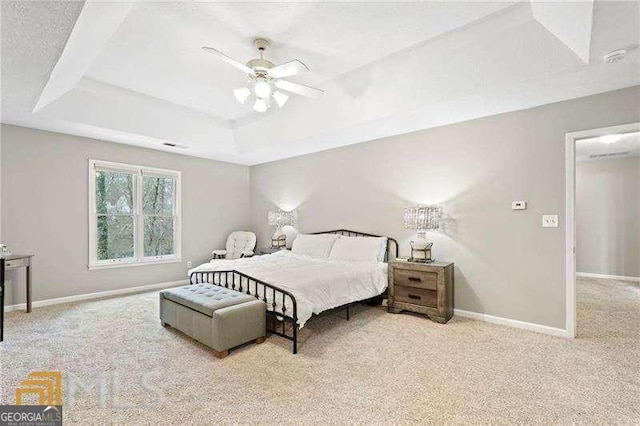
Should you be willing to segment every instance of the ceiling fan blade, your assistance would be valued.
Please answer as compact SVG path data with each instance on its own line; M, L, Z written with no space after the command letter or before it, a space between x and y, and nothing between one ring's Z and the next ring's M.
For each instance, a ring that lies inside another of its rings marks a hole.
M286 77L292 76L302 72L309 71L309 68L305 64L298 60L293 60L286 63L269 69L268 72L269 76L276 79Z
M312 98L317 98L323 95L325 91L300 84L291 82L286 80L276 80L274 85L280 89L307 97Z
M204 46L203 45L202 49L209 52L216 54L219 58L231 65L250 75L251 75L255 72L253 70L240 62L233 59L221 52L213 48Z

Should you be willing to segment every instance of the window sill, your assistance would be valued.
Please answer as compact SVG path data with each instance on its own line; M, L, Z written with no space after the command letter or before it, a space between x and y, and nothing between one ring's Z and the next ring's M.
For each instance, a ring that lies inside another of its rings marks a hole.
M175 258L160 259L146 260L126 262L102 263L100 264L87 265L89 270L97 270L117 268L131 267L148 266L162 264L180 263L183 260L180 258Z

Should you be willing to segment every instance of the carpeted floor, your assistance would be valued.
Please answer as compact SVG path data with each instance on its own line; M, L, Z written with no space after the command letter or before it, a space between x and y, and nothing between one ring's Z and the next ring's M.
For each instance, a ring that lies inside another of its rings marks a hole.
M13 403L15 386L32 370L59 370L63 372L64 422L89 423L375 423L640 423L640 284L620 281L581 279L578 284L578 339L568 340L456 317L448 325L440 325L410 314L392 315L380 308L359 306L348 323L339 314L316 317L303 330L299 355L291 355L288 342L272 335L263 345L247 345L219 361L203 346L158 323L158 294L154 293L36 309L31 315L16 311L7 315L5 342L0 345L0 403Z

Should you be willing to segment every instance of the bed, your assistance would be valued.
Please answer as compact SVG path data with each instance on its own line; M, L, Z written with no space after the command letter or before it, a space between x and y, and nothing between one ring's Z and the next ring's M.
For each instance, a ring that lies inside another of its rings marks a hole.
M378 262L364 262L335 259L322 259L285 251L246 259L213 261L199 266L189 271L189 277L192 284L210 283L245 293L264 301L267 305L267 331L292 341L293 353L297 353L297 339L299 330L314 315L343 306L348 308L350 304L380 297L387 289L387 260L398 256L398 246L396 240L387 236ZM335 230L314 233L313 235L332 235L348 237L367 237L384 238L379 236L348 230Z

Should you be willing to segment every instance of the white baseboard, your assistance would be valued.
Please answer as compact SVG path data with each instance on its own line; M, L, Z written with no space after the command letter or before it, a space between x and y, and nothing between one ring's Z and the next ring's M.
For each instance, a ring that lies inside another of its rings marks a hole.
M162 289L181 285L187 283L187 279L183 280L119 289L72 296L36 301L32 304L33 308L96 299L149 291ZM559 337L571 337L567 330L500 317L458 309L454 309L454 314L459 316L492 323L546 334ZM13 311L26 309L26 303L11 305L5 307L5 312L9 312Z
M182 280L162 283L140 286L121 289L98 292L86 294L36 301L32 302L32 307L35 308L46 306L103 298L156 290L178 286L187 283L187 280ZM21 304L9 305L5 307L5 312L9 312L19 310L26 310L26 303Z
M636 282L640 282L640 277L621 276L615 275L600 274L592 273L577 272L576 275L578 277L592 278L603 279L612 279L626 281Z
M495 316L474 312L457 309L454 309L454 314L459 316L497 324L527 330L559 337L570 338L572 337L567 330L538 324L531 323Z

